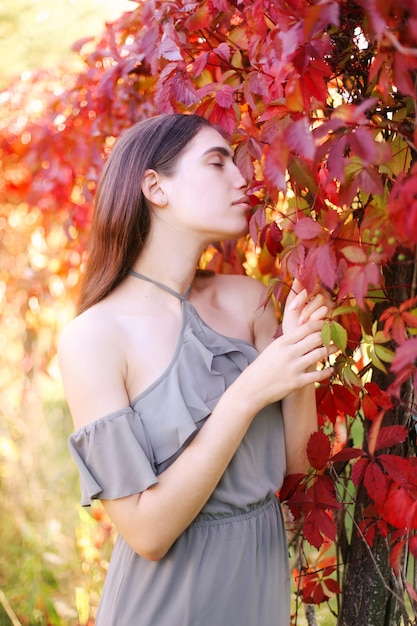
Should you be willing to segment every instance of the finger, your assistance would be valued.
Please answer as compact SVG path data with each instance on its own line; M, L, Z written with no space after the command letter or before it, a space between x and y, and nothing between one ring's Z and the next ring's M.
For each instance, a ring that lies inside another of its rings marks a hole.
M310 370L305 372L300 375L294 388L301 388L308 385L317 383L321 383L325 381L335 373L332 367L328 367L320 370Z
M335 305L324 294L320 293L312 297L306 304L301 313L300 318L300 323L302 323L309 319L319 319L328 315L331 309ZM320 314L315 313L320 310Z
M327 360L327 351L322 348L318 348L314 350L300 358L300 365L302 368L303 372L310 372L328 370L333 371L331 364L323 367L323 363ZM318 367L320 363L322 366Z
M330 311L328 306L326 305L322 305L317 309L313 311L309 317L309 319L314 321L317 320L324 319L329 316Z
M289 311L294 311L300 308L305 305L308 300L308 295L306 289L301 289L301 291L299 292L292 291L287 300L287 307Z
M321 338L321 332L324 324L324 320L321 319L317 320L310 320L302 325L298 326L291 330L286 332L279 338L275 341L284 340L287 345L297 343L305 338L310 336L316 334L316 336ZM319 343L323 343L321 339Z
M329 378L334 374L334 370L331 366L320 370L316 370L312 372L306 372L306 376L309 381L313 383L319 383L323 382Z

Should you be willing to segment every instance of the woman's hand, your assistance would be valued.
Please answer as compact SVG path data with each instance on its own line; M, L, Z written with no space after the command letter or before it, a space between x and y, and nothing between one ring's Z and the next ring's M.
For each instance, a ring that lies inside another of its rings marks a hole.
M313 293L309 296L306 290L298 279L294 279L292 287L287 299L285 307L282 328L283 334L298 327L302 324L310 320L312 321L323 320L329 315L330 311L334 308L334 304L328 291L318 285Z
M251 390L251 398L255 403L266 404L282 399L292 393L314 383L320 383L327 379L332 373L332 367L317 368L318 363L326 360L330 354L336 353L336 347L332 345L328 348L324 346L321 333L325 320L334 306L329 293L318 285L314 293L309 296L299 280L295 279L290 293L287 299L282 327L282 335L268 346L248 369L247 374L251 376L251 380L248 384L247 390Z
M332 369L327 362L322 368L317 367L319 362L326 362L330 354L334 354L338 350L333 344L327 349L323 344L321 331L326 320L334 306L330 294L319 285L310 296L302 286L299 280L295 279L286 303L283 324L283 337L288 339L292 337L297 330L305 329L309 338L309 327L316 324L321 329L312 333L317 337L316 348L310 352L311 362L303 374L314 378L314 383L322 383L331 375ZM307 472L309 464L306 453L307 443L311 435L317 428L317 414L315 394L315 384L298 387L295 391L284 398L282 404L285 437L287 474Z

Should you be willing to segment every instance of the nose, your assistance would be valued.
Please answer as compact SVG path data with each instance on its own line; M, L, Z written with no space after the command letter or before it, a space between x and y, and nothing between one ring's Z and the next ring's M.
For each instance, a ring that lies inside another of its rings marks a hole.
M246 181L237 165L233 163L235 170L235 177L236 175L235 182L235 187L239 189L246 189L248 184L248 182Z

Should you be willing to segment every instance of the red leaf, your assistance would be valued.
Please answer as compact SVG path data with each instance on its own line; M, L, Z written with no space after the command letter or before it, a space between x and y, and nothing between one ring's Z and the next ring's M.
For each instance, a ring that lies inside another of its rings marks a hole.
M307 447L307 453L308 459L312 467L317 470L321 470L325 468L329 459L331 452L331 445L329 437L319 430L310 436Z
M266 225L262 231L259 244L260 243L261 248L265 244L270 255L274 257L283 249L281 244L282 236L282 231L274 221L270 224Z
M407 429L400 425L393 425L380 428L375 447L375 452L384 448L389 448L393 446L403 442L407 437L408 433Z
M329 289L333 289L336 279L337 262L334 250L330 243L325 243L318 248L317 260L316 264L317 268L317 272L321 280Z
M359 457L364 456L365 453L361 449L357 448L349 448L347 447L342 450L329 459L333 463L350 461L351 460Z
M417 508L417 494L410 491L406 486L394 483L390 489L385 502L384 513L385 519L392 525L398 528L407 528L412 530L414 521L414 528L417 528L417 522L416 518Z
M391 368L394 372L398 372L409 364L413 364L417 357L417 338L411 338L397 348L394 358L391 364Z
M220 12L224 11L229 13L230 9L229 0L211 0L211 2L216 10Z
M189 12L189 17L185 20L184 25L185 29L191 32L206 28L209 24L210 20L209 10L208 6L204 4L199 5Z
M258 95L267 101L269 94L268 84L264 75L258 71L256 72L249 72L247 77L243 84L243 90L245 97L252 109L256 110L256 101L254 98L254 94Z
M306 117L302 117L302 118L294 122L285 129L284 136L287 144L289 148L309 161L314 159L316 149L316 145L309 124Z
M336 579L329 578L324 579L324 583L330 592L335 594L339 594L341 593L341 589L339 584Z
M367 393L372 399L378 407L383 408L389 408L393 405L390 397L388 393L380 388L375 382L370 382L365 384L365 389Z
M405 542L404 540L397 543L392 549L390 555L390 562L391 566L394 571L395 575L398 576L401 569L402 561L402 557L404 549Z
M375 503L379 507L383 505L387 494L387 478L376 461L371 461L367 467L364 476L364 484L367 490L369 496Z
M326 600L328 599L328 597L324 592L324 590L321 584L319 584L315 586L313 593L313 603L316 604L320 604Z
M378 461L383 467L385 471L392 480L399 483L405 483L413 480L413 476L417 475L416 458L403 458L397 455L389 454L380 454L378 457Z
M220 106L216 103L209 117L210 122L215 125L218 124L223 128L231 135L235 129L237 120L236 110L233 106L226 108Z
M159 46L159 54L164 58L170 61L182 61L182 56L180 50L176 42L167 35L165 33L162 38L161 42Z
M304 523L303 529L305 538L309 541L310 544L318 549L324 542L325 538L332 540L334 540L336 536L336 527L333 518L329 512L319 508L315 508L307 517Z
M229 62L231 51L229 46L226 42L222 42L212 51L215 53L227 62Z
M373 132L363 127L359 127L349 135L349 142L354 153L360 157L364 164L368 164L377 162L378 152L378 147L374 137Z
M310 544L318 549L322 545L324 540L318 528L317 524L317 520L313 517L309 516L305 521L303 527L303 532L305 537Z
M365 264L367 260L367 257L363 248L358 245L350 245L341 249L341 251L346 258L350 263L359 264Z
M198 77L202 73L206 66L208 61L209 56L210 52L206 51L198 55L194 61L192 71L194 77Z
M377 406L373 401L369 395L365 395L362 399L361 406L363 412L366 418L372 421L375 419L378 414L379 410Z
M345 414L351 416L355 416L359 405L359 396L347 388L339 384L334 384L326 386L321 386L317 392L317 403L320 414L327 416L330 421L334 424L338 414Z
M290 498L296 493L301 483L305 478L306 474L297 473L299 474L291 474L286 476L283 484L280 490L279 495L280 501L283 502L287 501Z
M296 223L294 227L294 231L297 236L301 239L313 239L321 237L324 233L322 228L316 221L309 217L301 217Z
M172 79L172 94L176 101L184 104L187 106L198 103L200 99L198 96L193 84L187 72L177 67L177 69Z
M220 107L229 109L234 103L234 90L231 85L225 84L216 94L216 102Z
M321 506L322 508L326 508L340 510L342 507L338 501L336 496L335 485L329 476L323 475L318 475L315 483L310 488L308 492L314 499L315 506Z
M312 38L313 35L332 24L338 27L339 23L339 5L334 2L329 2L327 3L320 3L308 6L304 10L304 24L303 22L304 35L306 40Z
M370 262L364 265L354 266L347 269L340 281L339 300L342 300L343 298L352 294L354 295L360 307L364 308L364 299L369 289L370 285L378 285L380 278L380 274L378 266L374 263Z
M410 242L416 243L417 239L417 202L416 198L417 182L417 171L414 166L411 171L411 175L406 178L402 175L398 176L394 184L389 197L388 203L390 222L396 230L399 239L406 244ZM407 211L403 210L406 205Z
M155 91L155 104L159 112L173 113L172 98L172 80L176 67L176 63L169 63L162 71L158 79Z
M351 475L353 483L357 486L361 483L365 472L369 463L369 457L361 458L354 464Z
M244 141L238 145L234 153L234 159L236 164L245 180L249 181L253 179L254 172L254 168L253 161L249 149L249 141Z
M265 159L264 174L266 183L273 188L278 188L285 194L287 189L286 177L286 173L288 161L289 151L281 136L277 136L269 147L268 146L265 152Z

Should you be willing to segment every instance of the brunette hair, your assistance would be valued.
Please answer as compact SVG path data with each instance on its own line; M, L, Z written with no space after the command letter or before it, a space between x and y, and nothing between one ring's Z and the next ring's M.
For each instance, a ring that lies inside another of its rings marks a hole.
M113 290L125 277L143 248L150 229L150 214L148 205L141 188L141 182L147 169L152 169L168 176L173 174L178 159L188 144L203 127L212 127L209 121L197 115L177 114L166 114L157 116L138 123L123 133L114 146L104 167L98 187L89 240L89 254L78 306L79 314L98 302Z

